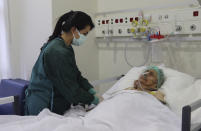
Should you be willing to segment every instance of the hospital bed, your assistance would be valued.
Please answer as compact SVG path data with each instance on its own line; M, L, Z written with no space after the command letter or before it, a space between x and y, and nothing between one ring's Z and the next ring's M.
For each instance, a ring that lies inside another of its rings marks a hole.
M0 85L0 114L3 115L11 114L12 115L25 115L23 114L24 110L24 92L27 87L29 82L24 80L18 79L2 79ZM201 130L201 124L191 124L191 116L192 112L193 112L201 107L201 100L197 100L191 104L189 104L183 107L182 112L182 131L194 131ZM103 80L96 81L92 82L93 85L97 85L109 82L118 80L117 84L120 81L127 80L123 79L130 74L128 72L124 78L124 75L119 76ZM111 90L110 88L109 93Z

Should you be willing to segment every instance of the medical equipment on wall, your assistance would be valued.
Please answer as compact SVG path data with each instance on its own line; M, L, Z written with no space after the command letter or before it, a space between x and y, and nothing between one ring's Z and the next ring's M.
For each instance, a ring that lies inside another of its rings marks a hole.
M152 16L149 16L145 17L143 11L140 11L138 16L140 17L136 17L134 21L130 20L133 27L130 30L131 34L132 32L135 39L136 38L143 37L143 36L147 37L148 41L150 41L154 39L158 39L159 40L164 38L164 36L160 34L160 27L159 29L156 25L155 27L150 26L151 20L152 20ZM128 31L129 33L129 28Z
M201 34L200 25L196 25L201 21L201 16L200 14L201 10L200 6L197 5L201 0L199 0L195 2L192 1L191 6L189 7L184 8L180 9L173 9L173 8L177 7L172 5L166 6L162 6L150 7L142 9L137 9L127 10L115 11L98 13L97 12L95 21L96 25L96 38L114 36L116 37L119 36L123 37L126 36L132 36L132 33L138 33L142 35L151 31L157 31L157 32L159 36L159 32L164 35L188 34ZM153 38L157 36L152 36Z
M95 20L96 26L96 39L100 42L107 42L107 46L110 43L118 43L116 42L126 43L124 52L125 59L128 65L133 66L133 65L129 63L127 57L126 52L128 48L128 43L137 42L142 42L149 46L148 47L146 52L145 61L141 64L139 66L145 65L151 61L153 63L161 63L163 57L162 53L163 53L160 42L181 41L201 41L201 9L198 5L198 3L193 3L190 7L181 9L170 9L162 10L159 7L154 10L155 8L138 9L117 11L98 13ZM152 58L149 62L150 56Z

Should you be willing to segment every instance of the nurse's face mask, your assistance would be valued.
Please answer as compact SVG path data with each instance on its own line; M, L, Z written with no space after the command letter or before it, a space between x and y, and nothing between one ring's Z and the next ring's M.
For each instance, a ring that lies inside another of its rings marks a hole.
M76 38L74 34L73 35L74 39L73 37L72 45L78 46L82 45L85 41L86 40L86 36L80 33L78 29L75 30L78 32L79 38Z

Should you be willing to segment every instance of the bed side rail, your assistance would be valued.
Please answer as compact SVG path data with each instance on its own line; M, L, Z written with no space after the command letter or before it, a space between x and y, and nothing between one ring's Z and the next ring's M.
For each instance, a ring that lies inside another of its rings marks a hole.
M19 101L19 96L10 96L8 97L4 97L0 98L0 105L12 103L13 105L13 109L16 115L20 115Z
M194 127L191 127L191 112L192 112L201 107L201 99L199 100L198 100L191 104L183 107L182 112L182 131L201 131L201 123Z

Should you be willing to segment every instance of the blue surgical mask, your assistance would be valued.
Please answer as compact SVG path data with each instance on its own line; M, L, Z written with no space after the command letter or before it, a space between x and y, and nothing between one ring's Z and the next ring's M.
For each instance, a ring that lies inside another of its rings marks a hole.
M80 37L78 39L76 38L75 37L73 33L74 39L73 37L72 45L78 46L82 45L85 41L86 40L86 36L82 34L77 30L78 33Z

